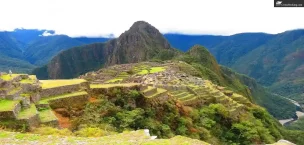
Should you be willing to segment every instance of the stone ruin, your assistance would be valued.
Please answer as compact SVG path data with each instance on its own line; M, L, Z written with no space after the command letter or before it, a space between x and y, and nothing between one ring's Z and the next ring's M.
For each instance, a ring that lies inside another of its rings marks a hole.
M19 75L14 74L0 73L0 106L1 104L0 113L0 123L10 121L15 123L10 123L10 125L19 126L25 123L29 125L34 126L38 125L38 114L28 117L24 117L27 116L22 114L26 114L28 110L31 110L31 104L40 100L40 96L39 93L41 89L39 82L34 76L30 76L26 74L17 74ZM27 110L25 111L21 113L22 110Z

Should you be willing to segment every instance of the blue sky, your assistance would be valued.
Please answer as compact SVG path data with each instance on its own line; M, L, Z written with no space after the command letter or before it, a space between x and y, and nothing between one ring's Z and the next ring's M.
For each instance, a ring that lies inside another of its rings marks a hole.
M117 37L131 26L136 21L143 20L148 22L157 28L163 33L203 34L228 35L244 32L254 32L279 33L284 31L293 29L304 28L304 20L301 14L304 14L304 8L273 8L274 0L178 0L0 0L0 17L1 19L0 30L12 30L16 28L37 29L44 29L55 30L57 34L65 34L71 36L108 36L112 34Z

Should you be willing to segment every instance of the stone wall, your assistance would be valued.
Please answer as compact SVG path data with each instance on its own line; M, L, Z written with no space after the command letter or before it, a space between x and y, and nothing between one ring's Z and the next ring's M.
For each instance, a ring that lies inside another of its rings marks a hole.
M52 120L52 121L44 123L40 123L43 125L52 127L57 128L59 128L59 124L58 120Z
M197 98L198 99L195 99L188 101L183 102L183 105L194 107L199 107L203 106L206 102L205 100Z
M187 90L187 86L175 85L168 85L162 84L158 84L156 85L155 86L155 87L160 88L167 89L165 90L172 91L183 90Z
M26 125L27 129L28 130L32 130L37 127L39 127L40 123L39 115L37 114L27 119L18 120L18 123L19 121L21 125L22 124Z
M49 101L50 106L52 109L61 108L76 108L83 107L88 101L89 96L87 95L81 95L77 96L69 97L53 100Z
M30 99L32 103L36 103L35 104L39 102L41 97L40 94L41 93L34 93L30 95Z
M30 97L20 97L21 99L22 108L29 108L30 106L31 100L30 102Z
M40 94L41 98L46 98L52 96L60 95L68 93L73 93L71 92L79 91L81 89L88 90L89 86L88 82L84 82L84 83L72 85L63 86L52 88L46 89L42 89Z
M50 105L48 104L36 104L36 108L39 110L40 109L50 108Z
M41 86L38 85L40 84L34 84L24 83L20 83L20 85L22 88L24 92L36 92L40 90L41 90Z
M119 89L124 92L125 91L131 90L135 90L139 91L141 87L141 85L133 85L135 86L127 87L118 86L106 88L92 88L90 93L92 93L94 95L101 95L99 94L107 95L111 93L114 89Z

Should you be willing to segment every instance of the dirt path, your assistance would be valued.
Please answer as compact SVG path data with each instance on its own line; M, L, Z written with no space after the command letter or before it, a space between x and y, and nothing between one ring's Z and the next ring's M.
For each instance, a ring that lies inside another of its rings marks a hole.
M89 102L93 103L99 101L94 97L90 97L89 100Z
M58 113L55 111L53 111L53 112L58 119L59 123L59 126L62 128L70 128L71 127L71 123L69 118L67 117L65 117L59 113Z

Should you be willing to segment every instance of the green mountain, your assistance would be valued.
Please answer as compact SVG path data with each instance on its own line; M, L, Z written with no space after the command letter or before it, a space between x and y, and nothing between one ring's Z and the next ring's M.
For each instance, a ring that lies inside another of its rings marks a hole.
M72 38L65 35L42 36L44 32L47 32L53 34L56 32L48 30L24 29L17 29L13 31L8 31L0 32L0 56L1 54L0 63L0 70L6 72L10 70L21 73L28 73L32 71L34 67L39 66L46 64L49 60L60 52L67 49L71 47L83 45L98 42L104 42L110 39L106 38L90 38L84 37Z
M10 70L12 70L14 72L30 72L35 66L31 64L24 60L23 51L20 49L21 43L16 40L10 33L6 32L0 32L0 70L3 71L7 72Z
M20 43L15 39L7 32L0 32L0 53L3 55L7 55L9 57L21 58L23 57L22 55L22 51L19 47Z
M209 49L209 50L216 58L219 63L226 66L231 66L237 60L241 57L249 52L250 52L259 46L264 44L274 36L274 35L262 33L240 33L235 35L227 36L200 35L196 36L175 34L166 34L164 35L172 45L173 46L183 51L186 51L191 47L196 44L199 44L204 46Z
M288 31L277 35L265 44L260 46L249 53L243 56L235 62L232 66L237 71L248 75L256 79L260 83L266 86L269 86L272 91L278 94L288 97L292 98L298 101L303 101L301 96L303 87L303 70L302 68L304 64L303 57L304 47L304 30L295 30L293 31Z
M46 64L50 59L61 51L65 50L72 47L77 46L84 45L85 43L79 41L67 36L63 35L57 35L55 36L41 37L29 43L24 54L25 55L25 59L31 63L39 66L42 65Z

